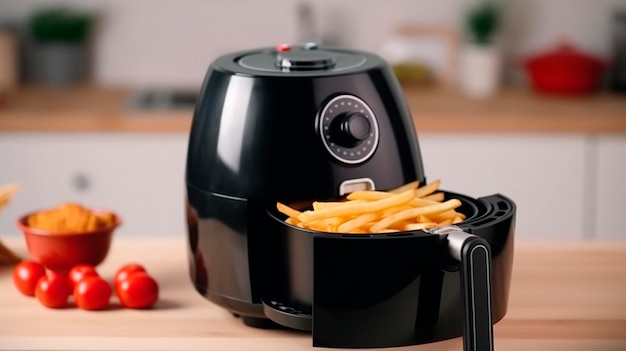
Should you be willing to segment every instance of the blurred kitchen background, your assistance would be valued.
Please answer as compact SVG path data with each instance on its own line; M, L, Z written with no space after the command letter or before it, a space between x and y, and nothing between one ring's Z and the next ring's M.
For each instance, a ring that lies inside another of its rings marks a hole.
M221 54L252 48L310 42L377 52L394 66L415 117L428 179L442 179L443 188L475 196L499 192L510 196L519 204L518 236L523 239L626 239L621 223L624 210L618 199L626 197L626 100L626 0L511 0L503 1L419 0L243 0L221 1L181 0L86 0L82 1L0 0L0 183L19 182L23 189L0 216L0 235L19 235L13 220L24 212L69 201L115 209L125 219L119 235L184 235L184 168L187 134L195 96L210 63Z
M0 5L0 22L3 28L16 28L20 41L20 68L25 75L28 71L29 43L28 22L35 12L47 8L61 6L93 16L93 32L88 38L91 48L89 63L91 67L90 79L99 84L139 86L154 85L198 87L209 63L220 54L247 48L308 41L360 49L386 54L391 59L402 59L401 49L393 50L392 46L400 41L399 28L406 26L446 29L465 39L469 34L464 24L469 8L481 2L476 0L392 0L383 2L372 0L321 0L313 1L291 0L237 0L233 1L167 0L89 0L79 1L1 0ZM616 30L624 30L623 15L620 23L616 18L626 5L625 0L504 0L492 1L502 8L499 20L500 24L495 37L506 61L505 71L507 78L515 77L521 68L520 59L541 51L549 50L566 41L587 53L608 59L613 53L613 41ZM437 55L436 48L424 44L423 56Z

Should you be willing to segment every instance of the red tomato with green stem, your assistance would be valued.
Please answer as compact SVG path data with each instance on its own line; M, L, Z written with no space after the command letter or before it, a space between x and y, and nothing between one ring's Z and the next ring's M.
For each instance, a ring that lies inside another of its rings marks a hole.
M112 290L110 284L99 276L90 275L84 277L76 283L73 294L77 306L82 309L89 310L100 310L108 307L110 298L112 294Z
M65 273L48 272L39 279L35 291L35 297L45 306L51 308L61 308L67 305L68 298L71 292L71 285Z
M19 263L14 267L12 276L14 284L21 293L27 296L35 296L35 290L39 279L47 273L44 266L37 262L28 260Z

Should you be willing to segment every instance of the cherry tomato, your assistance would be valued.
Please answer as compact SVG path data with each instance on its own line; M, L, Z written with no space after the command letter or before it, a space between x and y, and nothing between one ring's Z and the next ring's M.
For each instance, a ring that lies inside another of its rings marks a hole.
M35 295L40 302L45 306L51 308L61 308L66 306L68 298L71 292L71 286L69 280L66 275L61 273L50 272L47 274L42 276L38 281L35 291Z
M71 268L68 274L68 277L73 290L76 285L84 278L90 276L100 276L95 269L95 267L89 264L79 264Z
M116 292L123 306L130 308L139 309L150 307L158 300L159 289L156 280L146 273L144 272L136 272L128 277L120 283Z
M140 264L136 263L130 263L123 266L115 273L114 278L114 284L116 292L117 292L119 285L131 275L138 272L142 272L145 273L146 271L145 267Z
M108 282L98 276L90 275L91 276L86 276L76 284L73 294L75 302L79 308L87 310L100 310L105 308L109 305L109 301L112 294L112 289Z
M38 280L46 273L44 266L34 261L27 260L19 263L13 268L13 281L18 290L23 294L27 296L34 296Z

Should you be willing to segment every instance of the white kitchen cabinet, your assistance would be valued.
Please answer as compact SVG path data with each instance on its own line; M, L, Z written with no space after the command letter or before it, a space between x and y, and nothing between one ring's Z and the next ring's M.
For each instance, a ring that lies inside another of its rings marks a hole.
M184 172L187 142L187 134L100 133L83 134L71 133L0 133L0 183L20 182L23 188L4 212L0 213L0 234L19 234L14 222L19 215L35 209L55 206L66 201L76 201L86 205L113 209L121 215L123 222L116 235L135 235L146 236L185 235L184 200Z
M476 197L500 193L511 198L517 206L516 239L574 239L588 236L583 222L588 214L584 213L586 197L585 189L588 178L587 159L588 139L583 135L528 134L484 134L420 133L419 139L426 175L429 181L441 178L442 188Z
M626 231L620 227L625 207L619 202L626 197L626 138L596 137L579 134L500 134L434 133L418 133L426 174L429 180L442 179L442 188L476 197L500 193L513 199L517 205L516 237L520 240L534 239L626 238ZM89 205L111 208L119 212L124 222L117 235L161 236L172 235L184 236L184 171L188 135L181 133L0 133L0 184L15 181L22 183L22 190L6 210L0 214L0 234L19 234L14 222L18 215L30 210L53 206L65 201L76 201Z
M594 220L596 224L597 237L603 239L626 239L626 229L624 225L626 222L626 137L622 136L602 136L597 139L597 180L596 187L591 191L595 196L593 205L597 209Z

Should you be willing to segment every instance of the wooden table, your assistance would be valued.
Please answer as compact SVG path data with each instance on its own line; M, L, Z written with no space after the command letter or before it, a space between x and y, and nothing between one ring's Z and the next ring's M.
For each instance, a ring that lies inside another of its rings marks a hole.
M120 308L117 300L113 299L111 308L104 311L84 311L74 307L58 310L47 309L33 299L20 295L11 283L11 267L0 267L0 350L38 350L42 349L69 350L245 350L292 351L312 349L310 335L282 330L260 330L247 327L224 310L203 299L191 286L186 263L185 236L169 238L147 238L116 237L106 262L98 268L101 275L109 280L120 265L133 261L140 262L156 277L161 287L160 299L153 310L132 310ZM494 327L496 351L621 351L626 350L626 242L567 242L563 243L524 242L516 244L514 270L508 315ZM392 349L397 350L431 351L462 350L462 340L458 338L433 344ZM26 257L26 249L22 238L9 236L2 239L5 245Z

